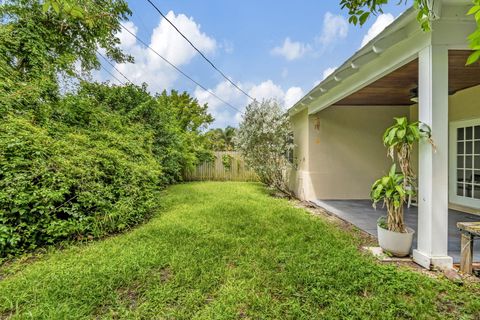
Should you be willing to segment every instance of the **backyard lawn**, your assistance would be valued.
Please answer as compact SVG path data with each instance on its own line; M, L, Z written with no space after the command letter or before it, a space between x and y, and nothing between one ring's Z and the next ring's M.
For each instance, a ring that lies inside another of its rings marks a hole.
M178 185L168 188L159 200L160 206L156 215L148 222L127 233L99 241L49 252L34 259L6 264L0 268L0 319L113 319L346 319L423 319L427 318L480 319L480 286L470 284L461 286L442 279L434 279L406 269L380 264L358 250L361 241L358 234L343 230L325 219L296 208L286 200L271 198L259 184L210 182Z

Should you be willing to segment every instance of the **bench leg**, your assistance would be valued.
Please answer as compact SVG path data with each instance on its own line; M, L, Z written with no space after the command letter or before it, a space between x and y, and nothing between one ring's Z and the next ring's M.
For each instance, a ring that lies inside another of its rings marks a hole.
M468 234L462 233L461 236L461 248L460 267L460 271L465 274L472 274L472 270L473 250L473 236Z

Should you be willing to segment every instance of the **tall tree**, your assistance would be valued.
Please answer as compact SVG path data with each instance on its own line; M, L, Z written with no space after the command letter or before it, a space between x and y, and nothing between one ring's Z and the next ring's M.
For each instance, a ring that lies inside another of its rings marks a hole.
M212 129L206 132L205 136L211 149L217 151L231 151L235 150L235 146L234 139L236 135L237 129L228 125L225 129L219 128Z
M211 153L203 133L204 129L213 121L213 117L209 114L206 105L202 105L186 92L180 93L174 90L169 93L165 91L161 94L152 97L148 92L146 84L139 86L131 84L123 86L112 86L96 83L81 82L78 92L74 97L80 97L89 101L89 105L96 104L126 116L131 121L141 123L152 131L153 147L152 151L162 165L168 183L180 181L184 170L192 168L201 162L211 157ZM79 114L89 116L91 110L85 110L85 114L76 110L75 117L79 119Z
M238 130L237 136L235 140L239 150L243 155L248 166L252 168L257 174L261 182L287 195L292 196L293 194L289 187L287 174L292 165L289 160L288 154L293 151L294 146L291 138L293 134L288 115L276 101L272 100L265 100L260 103L255 101L247 106Z
M0 6L0 77L4 80L0 87L0 96L4 105L15 104L26 105L54 99L58 93L58 77L60 73L69 76L75 76L79 74L79 69L87 72L101 67L97 57L97 49L103 49L109 58L117 62L133 61L132 57L125 54L119 49L120 40L116 35L121 29L121 21L126 20L131 13L125 0L4 0Z
M236 129L230 126L227 126L223 131L223 139L224 139L227 150L234 150L235 148L234 139L236 135Z

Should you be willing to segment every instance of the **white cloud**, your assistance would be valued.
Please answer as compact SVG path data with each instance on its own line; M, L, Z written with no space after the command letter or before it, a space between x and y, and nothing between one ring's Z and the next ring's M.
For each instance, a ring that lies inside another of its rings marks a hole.
M136 39L131 35L123 29L122 30L117 36L120 40L122 49L126 50L130 49L136 45ZM124 23L124 27L126 28L136 35L138 31L138 27L132 22L128 21Z
M283 45L275 47L271 50L271 54L273 55L277 55L281 56L290 61L297 59L301 57L309 50L309 46L304 44L300 42L296 42L292 41L288 36L284 41Z
M304 91L299 87L290 87L285 94L284 100L285 102L285 107L288 108L292 107L292 106L304 96Z
M347 20L343 16L339 15L332 14L331 12L327 12L324 17L323 24L322 33L317 39L318 42L324 46L326 46L332 43L336 40L346 38L348 34L349 25Z
M215 86L211 91L221 98L240 110L240 112L226 105L210 94L199 88L195 90L193 96L198 99L201 104L208 103L208 110L214 116L215 120L213 127L224 127L228 125L236 126L241 120L242 113L250 100L236 89L233 85L226 81L222 81ZM285 91L271 80L267 80L257 84L248 84L236 83L242 90L247 91L249 95L260 101L264 99L275 99L283 106L290 107L301 98L304 94L303 90L299 87L291 87Z
M135 57L135 64L117 64L116 67L131 80L138 84L146 81L149 85L149 89L155 92L161 91L165 89L170 89L180 74L149 49L138 43L134 37L123 29L118 36L121 40L121 49ZM153 30L149 45L158 53L177 66L187 65L198 54L168 23L165 19L162 19L157 27ZM212 38L201 32L200 27L193 19L181 14L176 15L172 10L166 15L200 50L206 53L213 53L217 48L217 42ZM138 32L138 28L131 22L127 22L126 27L135 34Z
M305 43L297 41L293 41L288 37L286 37L282 45L274 47L270 52L273 55L283 56L286 60L291 61L303 57L307 52L317 50L320 46L321 51L327 49L339 40L346 38L348 36L349 26L347 19L340 15L336 15L330 12L326 12L323 19L322 29L320 35L318 35L312 43Z
M218 85L209 91L211 91L224 100L230 103L240 109L246 102L246 97L237 89L229 82L225 80L217 84ZM224 103L209 93L198 87L197 87L193 94L202 104L208 103L210 112L214 112L221 108L228 107L224 105ZM243 89L244 89L242 84L238 83L236 85Z
M392 14L388 13L386 14L380 14L377 18L376 20L369 29L367 33L364 37L361 44L361 47L365 46L366 44L374 38L381 32L389 25L394 21L394 17Z
M281 103L285 94L281 87L277 85L271 80L268 80L252 87L249 91L248 94L259 101L266 99L274 99Z
M214 116L215 120L214 127L224 127L228 125L236 125L241 117L241 112L233 109L209 93L198 87L194 90L193 96L202 104L208 103L208 111ZM209 90L241 111L243 110L248 102L247 98L229 82L225 80L217 84L214 88ZM236 84L244 91L243 85L239 83Z
M323 80L325 79L333 73L337 68L335 67L330 67L326 69L323 72Z

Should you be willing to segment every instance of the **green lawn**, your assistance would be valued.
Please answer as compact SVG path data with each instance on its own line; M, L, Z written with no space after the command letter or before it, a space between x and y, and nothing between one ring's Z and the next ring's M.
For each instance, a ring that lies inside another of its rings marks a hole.
M294 208L288 201L269 197L261 185L242 183L193 183L170 187L159 200L161 208L152 220L130 232L86 245L80 245L48 253L34 261L12 263L0 269L0 318L27 319L227 319L383 319L480 318L480 286L460 286L447 281L434 279L398 267L381 265L358 250L360 239L354 234L346 232L320 217L312 216L301 209Z

